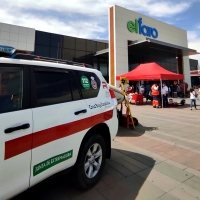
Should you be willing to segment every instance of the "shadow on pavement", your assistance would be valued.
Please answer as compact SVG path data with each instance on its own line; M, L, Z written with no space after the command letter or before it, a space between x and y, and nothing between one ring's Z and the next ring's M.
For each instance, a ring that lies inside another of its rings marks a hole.
M35 200L56 200L83 199L92 200L95 198L99 199L103 199L102 196L106 199L122 199L127 196L132 199L135 199L145 181L152 169L155 164L155 160L150 157L140 154L122 150L118 149L112 149L112 156L111 160L107 160L101 180L92 188L90 190L84 191L79 190L71 184L69 174L62 175L54 177L47 179L36 185L24 192L13 198L12 200L20 200L24 199ZM135 173L142 171L145 173L140 174L140 176Z
M137 137L142 135L147 131L159 130L158 129L158 127L149 127L143 126L143 125L139 123L137 127L136 125L136 129L134 131L133 127L129 126L131 127L127 128L123 126L119 126L119 127L118 131L117 136L123 137L121 136L126 137Z

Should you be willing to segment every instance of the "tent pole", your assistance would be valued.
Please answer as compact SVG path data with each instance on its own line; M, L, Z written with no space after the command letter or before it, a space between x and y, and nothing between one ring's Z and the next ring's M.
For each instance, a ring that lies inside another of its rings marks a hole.
M161 94L162 107L163 109L163 102L162 89L162 79L160 79L160 84L161 92L160 90Z

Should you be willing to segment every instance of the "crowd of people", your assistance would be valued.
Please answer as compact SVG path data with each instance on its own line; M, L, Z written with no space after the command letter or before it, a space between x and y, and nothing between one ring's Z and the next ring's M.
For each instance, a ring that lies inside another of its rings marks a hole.
M151 87L151 85L147 83L146 85L143 84L139 85L137 84L135 88L134 85L128 85L124 88L127 95L130 96L130 101L131 99L131 95L134 94L142 94L142 95L147 98L150 97L152 98L148 98L153 101L152 103L154 108L157 108L162 107L162 100L163 102L163 106L164 108L168 107L170 103L168 100L168 98L173 98L174 96L174 92L175 90L177 94L177 98L180 98L181 96L181 91L184 90L179 84L170 84L168 87L165 82L163 82L161 87L160 83L154 83ZM194 89L195 88L191 88L189 92L190 96L190 109L191 111L194 104L194 108L197 109L196 107L196 103L197 93ZM119 87L121 88L121 84Z

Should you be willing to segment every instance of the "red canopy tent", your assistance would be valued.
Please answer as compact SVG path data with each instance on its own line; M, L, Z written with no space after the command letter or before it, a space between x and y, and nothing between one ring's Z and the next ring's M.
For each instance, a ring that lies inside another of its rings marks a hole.
M154 62L151 63L141 64L133 70L127 73L120 75L116 76L116 80L120 80L120 77L125 77L129 80L160 80L161 86L162 84L162 80L183 80L184 78L185 77L181 74L174 73L167 70L163 68ZM163 98L162 100L162 108L163 106Z
M151 63L141 64L133 70L127 73L120 75L116 76L116 79L119 80L120 80L120 77L125 77L129 80L183 80L184 78L185 77L181 74L174 73L167 70L163 68L154 62Z

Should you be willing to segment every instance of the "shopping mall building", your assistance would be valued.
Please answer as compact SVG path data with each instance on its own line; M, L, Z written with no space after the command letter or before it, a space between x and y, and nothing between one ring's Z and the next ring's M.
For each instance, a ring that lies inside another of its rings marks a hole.
M18 53L32 53L41 56L49 57L86 63L90 64L102 72L107 81L114 85L117 84L115 77L120 74L125 73L133 69L142 63L155 62L164 68L173 72L184 74L185 80L190 86L191 84L190 70L197 70L197 60L189 60L189 55L193 55L197 54L196 50L190 49L188 48L187 31L146 16L136 12L115 5L109 9L109 41L101 41L93 39L85 39L51 33L40 31L30 28L2 23L0 23L0 44L16 47Z

